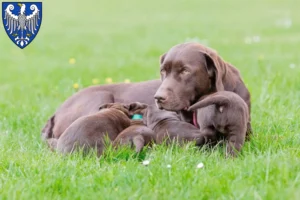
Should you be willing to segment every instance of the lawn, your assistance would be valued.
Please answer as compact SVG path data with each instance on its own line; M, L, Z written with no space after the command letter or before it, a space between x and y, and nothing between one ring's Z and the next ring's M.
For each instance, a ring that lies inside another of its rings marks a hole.
M143 1L135 0L119 1L115 0L107 1L90 0L86 1L65 1L52 0L43 2L43 17L42 26L35 40L22 51L10 41L1 24L0 31L0 199L170 199L300 199L300 58L299 54L300 42L300 2L293 0L255 0L249 1L229 0L223 1L190 0ZM196 149L191 145L180 147L174 145L169 147L159 146L143 151L141 155L137 155L132 151L125 149L115 152L108 151L106 155L99 159L92 155L84 157L79 154L64 157L50 151L40 138L40 131L47 119L66 98L76 92L76 87L82 88L95 84L103 84L108 81L123 82L128 78L132 82L159 78L159 57L172 46L186 41L197 41L216 49L223 58L239 69L252 97L252 123L254 134L251 141L245 144L241 156L236 159L225 159L222 147L218 147L212 150ZM142 160L150 160L150 164L146 166L142 165ZM195 167L200 163L204 163L203 169Z

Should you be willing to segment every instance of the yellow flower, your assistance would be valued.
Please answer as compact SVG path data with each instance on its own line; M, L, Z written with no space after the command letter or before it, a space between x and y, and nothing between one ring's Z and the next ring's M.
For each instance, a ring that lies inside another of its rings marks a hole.
M131 82L130 79L125 79L124 82L126 83L130 83Z
M112 78L109 77L105 79L105 82L108 83L112 83L113 82Z
M98 84L99 83L99 79L94 78L93 80L92 78L92 83L94 84Z
M70 58L69 60L69 64L75 64L76 63L76 59L74 58Z
M78 89L79 88L79 84L78 83L74 83L73 86L74 89Z

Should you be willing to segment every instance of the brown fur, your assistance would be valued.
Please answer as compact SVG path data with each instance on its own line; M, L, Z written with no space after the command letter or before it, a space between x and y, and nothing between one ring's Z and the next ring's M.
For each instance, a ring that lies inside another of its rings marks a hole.
M242 97L247 104L250 113L251 104L250 103L250 94L242 80L239 71L229 63L225 62L217 53L216 51L197 43L185 43L174 46L160 58L161 68L161 80L145 81L145 82L126 84L113 84L89 87L78 92L66 100L48 120L42 131L42 139L54 138L58 138L77 118L98 112L98 108L101 104L117 102L128 103L137 101L151 105L155 103L153 97L154 95L159 108L179 112L183 120L190 123L192 122L192 112L188 112L187 108L198 100L201 96L209 94L213 92L222 90L235 92ZM251 133L250 116L247 128L247 135Z
M100 111L94 114L89 115L85 116L79 118L68 127L64 132L59 139L51 138L47 140L49 146L55 149L64 154L70 153L79 148L83 148L84 151L87 151L92 148L96 148L98 156L100 156L104 149L104 140L106 135L112 141L116 138L118 134L126 128L130 126L130 114L133 110L129 109L138 107L131 107L133 106L117 103L111 103L100 106Z
M180 112L182 119L188 122L192 123L192 112L188 112L187 109L190 105L194 104L200 97L217 91L231 91L239 95L247 104L249 113L251 108L250 99L250 94L243 81L242 80L240 73L234 66L226 62L218 55L216 51L197 43L192 42L188 43L180 44L173 47L161 57L161 75L162 83L154 96L160 109ZM251 133L250 117L249 117L247 134Z
M178 115L174 112L167 111L163 110L159 110L155 105L150 105L143 113L143 118L144 124L146 124L148 128L152 129L156 135L155 139L156 143L160 144L164 142L167 144L175 140L180 144L190 141L196 141L196 144L204 139L202 138L200 130L191 124L181 121Z
M247 125L249 118L248 106L240 96L232 92L224 91L220 91L207 96L200 101L189 107L189 111L197 110L197 121L200 127L201 134L206 138L203 144L209 142L215 142L221 138L225 138L227 142L226 155L230 155L235 156L241 149L244 143L246 135Z
M50 118L47 122L42 130L42 139L46 140L50 138L59 138L64 131L76 120L81 117L97 113L99 108L102 104L118 102L123 103L140 102L150 104L154 104L154 95L161 82L160 80L151 80L153 81L148 81L136 83L126 83L112 84L96 86L92 86L81 90L70 97L62 104Z
M142 152L143 147L147 145L151 145L155 140L155 134L153 130L142 124L133 122L135 123L132 123L137 125L132 125L127 128L121 132L115 140L113 144L114 148L123 145L130 145L131 147L135 147L135 150L138 154L141 150Z

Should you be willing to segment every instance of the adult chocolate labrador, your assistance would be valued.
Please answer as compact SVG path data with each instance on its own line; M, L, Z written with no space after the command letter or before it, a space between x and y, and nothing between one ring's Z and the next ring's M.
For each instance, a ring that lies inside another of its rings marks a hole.
M160 64L161 64L160 70L162 82L154 97L155 97L158 107L161 109L180 112L183 120L192 123L192 112L187 111L188 107L195 103L201 96L218 91L231 91L239 95L246 103L250 112L251 107L250 100L250 94L241 78L239 71L230 64L226 62L218 55L216 51L197 43L191 42L173 46L168 52L161 56ZM247 124L247 135L251 134L251 129L250 118Z

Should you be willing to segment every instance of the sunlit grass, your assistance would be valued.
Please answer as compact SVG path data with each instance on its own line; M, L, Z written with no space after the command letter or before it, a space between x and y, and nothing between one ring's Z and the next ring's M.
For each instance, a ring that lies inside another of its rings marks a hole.
M34 42L23 50L18 49L5 34L4 29L0 34L0 199L273 199L299 199L300 193L300 130L300 59L299 55L300 39L300 15L298 11L300 4L295 1L266 0L242 1L233 0L225 1L109 1L64 1L52 0L44 2L44 15L42 27ZM62 156L49 150L40 138L40 131L46 121L63 101L79 89L92 85L122 82L133 82L159 78L159 57L172 46L185 41L197 41L216 49L223 58L238 68L252 96L252 123L254 134L250 142L246 143L239 158L235 159L225 159L223 147L198 149L190 145L180 147L176 145L169 146L157 145L152 148L145 148L141 154L135 154L133 150L124 147L114 152L110 147L100 159L93 154L85 156L79 153L68 156ZM149 161L148 165L143 165L143 161ZM201 162L204 167L198 167Z

